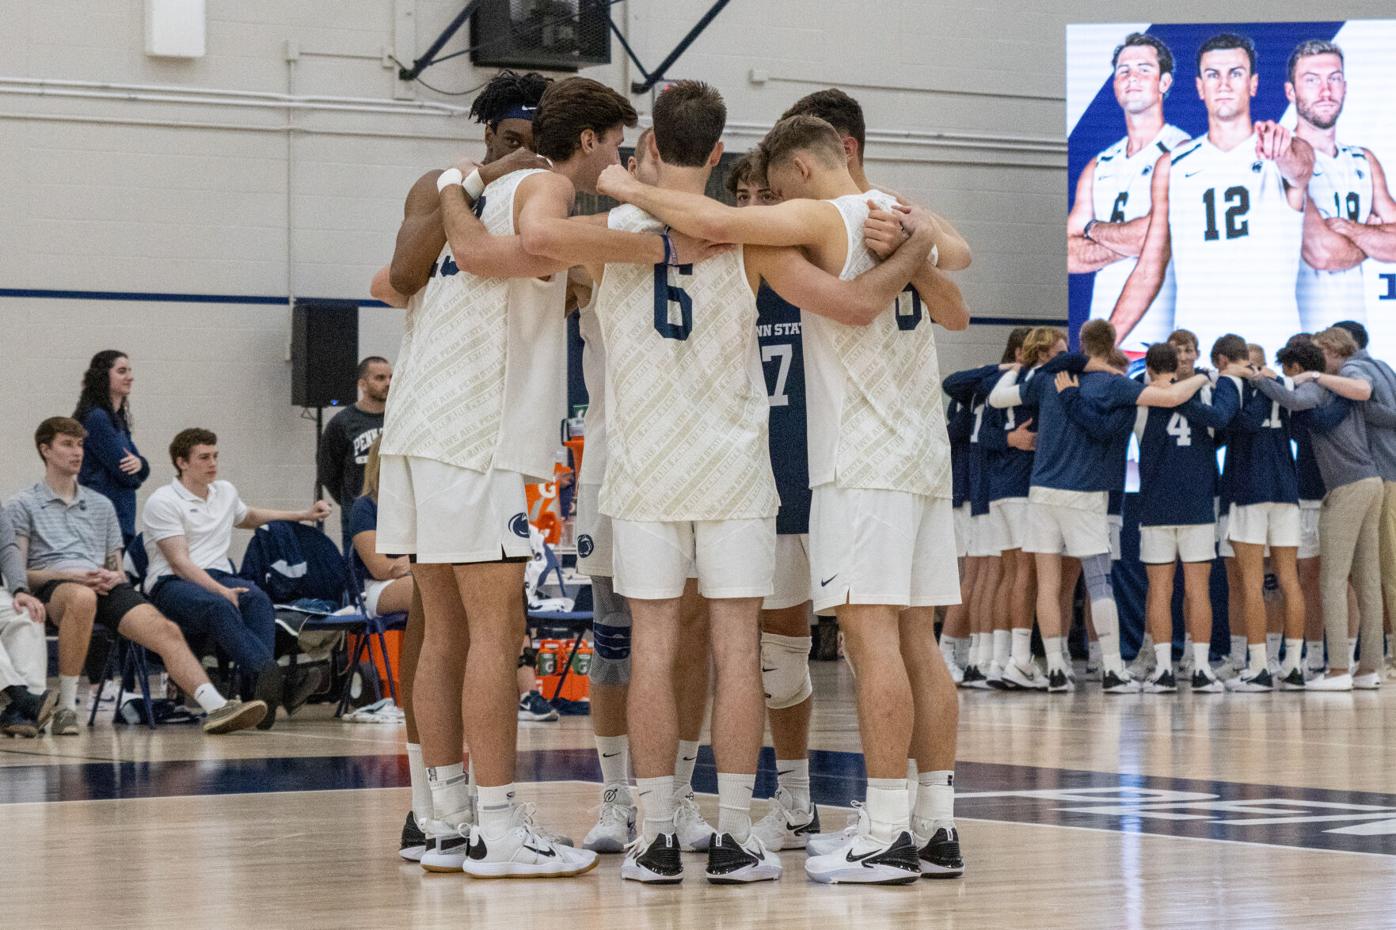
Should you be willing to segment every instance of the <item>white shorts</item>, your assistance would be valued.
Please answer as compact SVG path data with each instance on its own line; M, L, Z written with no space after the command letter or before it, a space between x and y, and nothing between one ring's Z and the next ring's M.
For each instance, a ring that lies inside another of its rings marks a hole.
M1281 503L1261 503L1249 505L1232 505L1229 515L1227 534L1229 541L1275 547L1298 548L1301 540L1301 524L1299 507L1295 504Z
M772 594L776 542L775 517L708 521L644 522L612 519L614 538L613 558L615 591L623 596L649 600L678 598L690 576L698 579L699 593L708 599L766 597Z
M601 513L598 506L600 484L578 484L576 492L576 514L575 521L577 556L577 572L589 576L609 577L613 576L613 535L611 518Z
M1021 550L1024 546L1027 529L1027 512L1028 502L1026 498L1009 498L991 502L988 520L988 530L993 548L998 552L1010 550Z
M809 601L811 588L810 575L810 564L807 534L786 534L776 536L773 584L773 593L764 599L762 610L781 610L801 605Z
M955 559L954 518L950 500L882 489L841 488L831 483L813 489L810 529L811 595L816 613L844 604L856 604L913 607L959 604L960 598L958 566Z
M519 473L496 470L484 473L433 460L407 456L384 455L380 460L379 511L376 544L378 553L393 555L412 554L419 563L475 563L530 558L531 552L524 481Z
M1033 553L1060 554L1081 558L1110 552L1110 535L1107 517L1108 498L1106 492L1078 492L1033 488L1030 494L1024 551Z
M369 616L381 616L378 606L378 602L384 590L393 583L395 579L381 580L369 578L365 580L363 598L365 608Z
M1297 559L1308 559L1317 558L1321 555L1320 538L1320 528L1321 502L1300 501L1300 541Z
M1218 556L1225 559L1235 558L1235 553L1228 536L1229 528L1229 512L1219 514L1216 525L1216 538Z
M1146 564L1172 564L1179 559L1185 563L1210 562L1216 558L1216 529L1214 524L1193 524L1195 525L1145 526L1140 527L1140 560Z
M1123 529L1123 514L1107 514L1107 522L1109 534L1110 556L1112 561L1118 561L1121 557L1121 540Z
M965 503L953 509L957 558L963 558L969 555L971 508L970 503Z
M969 533L967 547L969 557L998 557L1002 551L995 545L995 536L991 523L991 514L970 516Z

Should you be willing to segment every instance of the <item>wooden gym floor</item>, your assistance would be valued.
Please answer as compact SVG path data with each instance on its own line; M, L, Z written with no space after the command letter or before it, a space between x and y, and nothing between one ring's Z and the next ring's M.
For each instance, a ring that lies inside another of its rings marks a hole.
M957 811L968 869L965 879L886 889L817 886L804 879L802 853L786 853L783 881L748 887L711 887L701 878L702 858L691 857L689 875L679 888L648 888L620 881L618 856L583 878L550 882L477 882L461 876L430 876L396 856L398 832L409 805L402 728L339 723L319 704L270 731L207 739L193 727L113 728L109 711L79 737L0 741L0 831L4 852L0 927L298 927L564 927L652 928L808 927L1162 927L1396 927L1396 680L1378 693L1105 697L1092 685L1069 697L962 691ZM599 776L586 717L520 728L522 799L537 802L544 825L580 839L593 820ZM849 800L861 796L861 766L848 670L840 664L814 663L817 705L812 736L813 791L827 829L843 825ZM705 746L694 782L701 793L716 790L711 755ZM767 797L774 786L768 753L756 794ZM699 793L703 808L715 817L715 797Z

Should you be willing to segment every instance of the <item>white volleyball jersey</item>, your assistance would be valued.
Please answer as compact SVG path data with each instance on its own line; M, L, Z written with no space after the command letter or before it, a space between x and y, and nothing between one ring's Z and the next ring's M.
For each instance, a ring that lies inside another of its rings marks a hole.
M1303 214L1289 205L1284 182L1276 162L1257 158L1254 133L1227 152L1221 151L1204 135L1173 151L1169 190L1169 229L1176 284L1175 326L1195 331L1204 349L1223 333L1236 332L1273 350L1301 327L1292 282L1297 278L1302 242Z
M1369 160L1364 149L1357 146L1339 145L1334 157L1315 148L1315 165L1308 192L1323 218L1341 217L1356 223L1365 223L1371 214L1373 199L1373 185ZM1337 272L1318 271L1301 261L1296 290L1302 328L1315 333L1341 320L1364 321L1366 313L1362 264Z
M410 315L386 410L381 453L431 459L483 472L493 469L515 471L529 477L548 478L552 474L566 400L565 274L557 274L546 280L478 277L458 270L448 245L442 252L423 291L421 306ZM515 235L514 197L519 184L536 171L517 171L489 185L475 206L477 214L492 235Z
M588 399L584 425L584 451L578 484L601 485L606 469L607 455L605 398L606 394L605 377L606 356L600 321L596 309L601 282L594 282L589 302L578 310L578 329L583 342L582 368Z
M839 487L894 490L947 499L952 493L948 434L941 401L939 370L932 321L915 292L909 289L867 326L845 325L811 313L803 314L803 328L811 487L834 483ZM870 200L891 211L896 202L890 195L876 190L828 201L840 211L846 229L848 254L840 276L847 281L874 266L876 259L865 245L863 230Z
M607 462L599 500L600 512L618 519L649 522L703 521L775 517L779 504L768 452L768 404L756 333L757 308L740 248L695 265L610 264L606 268L596 303L606 352L605 383ZM660 232L663 224L634 206L622 206L610 212L609 228L633 232Z
M1099 222L1124 223L1149 215L1152 203L1151 188L1155 166L1160 156L1173 150L1190 138L1188 133L1172 125L1165 125L1155 138L1132 156L1128 155L1128 136L1097 155L1092 180L1093 218ZM1173 267L1170 261L1157 296L1131 332L1123 340L1121 348L1130 352L1144 352L1150 344L1165 341L1173 329L1174 287ZM1094 272L1090 319L1109 319L1127 279L1137 263L1136 257L1124 257Z

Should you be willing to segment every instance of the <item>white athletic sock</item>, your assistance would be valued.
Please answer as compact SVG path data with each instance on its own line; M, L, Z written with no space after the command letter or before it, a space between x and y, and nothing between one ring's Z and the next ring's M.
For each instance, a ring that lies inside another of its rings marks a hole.
M1032 661L1031 646L1031 628L1014 628L1011 632L1011 651L1012 659L1019 668L1026 669L1030 666Z
M430 800L431 819L454 826L473 822L468 786L468 778L461 763L425 768Z
M750 835L751 826L750 811L756 774L717 773L717 774L719 799L719 813L718 834L729 834L740 844L746 842Z
M980 671L986 673L992 663L994 649L993 636L992 632L986 632L981 634L979 649L979 653L977 657L976 664Z
M1309 669L1321 669L1325 666L1324 655L1324 644L1322 639L1315 639L1306 641L1307 659L1307 665Z
M1166 670L1172 672L1173 668L1172 651L1172 643L1156 643L1153 648L1157 665L1159 669Z
M978 660L979 650L980 633L970 633L968 652L966 662L966 666L975 666Z
M1011 631L1006 629L996 629L993 634L993 644L992 663L1002 668L1011 660Z
M603 779L603 784L607 786L627 784L629 767L628 734L610 737L596 736L595 740Z
M810 779L808 757L796 760L776 760L778 786L790 795L798 810L805 811L810 810Z
M487 835L497 837L507 831L511 823L515 796L515 786L511 783L502 786L490 787L481 786L478 790L479 799L478 822L481 831Z
M868 783L865 808L871 821L871 835L880 842L891 843L902 831L909 829L910 811L907 785L905 779L877 779L869 778Z
M924 772L918 776L919 790L918 797L914 807L914 821L918 827L929 825L932 829L917 831L922 835L928 835L941 826L950 827L953 823L953 806L954 800L953 771L947 770Z
M1066 671L1067 667L1061 646L1065 637L1044 637L1044 647L1049 671Z
M699 745L698 741L679 740L675 764L675 770L673 790L680 795L685 795L691 791L692 774L695 768Z
M79 705L77 693L79 676L71 675L59 675L59 692L58 707L62 709L75 708Z
M962 668L968 663L972 641L970 636L955 638L954 652L956 664Z
M1282 675L1287 675L1299 666L1303 642L1302 638L1291 639L1287 638L1284 641L1284 655L1281 668Z
M1246 663L1245 658L1247 653L1248 641L1245 635L1231 635L1231 646L1230 659L1233 665L1238 668L1244 668Z
M1267 655L1279 657L1281 649L1281 645L1283 638L1282 633L1273 633L1267 632L1266 637Z
M1193 643L1191 647L1194 666L1196 670L1204 671L1209 671L1210 667L1209 658L1209 644L1205 643Z
M466 770L467 774L467 789L472 820L478 820L479 794L479 788L475 771L473 754L472 753L467 762Z
M1252 671L1258 671L1266 668L1268 664L1267 645L1263 642L1259 643L1249 644L1247 653L1248 655L1249 669Z
M1183 656L1192 653L1193 640L1190 633L1185 633L1183 648Z
M193 696L201 708L207 713L211 713L225 706L227 701L211 682L206 682L196 688ZM72 680L76 683L76 676Z
M917 780L918 768L916 760L908 757L907 766L908 810L914 810L916 804L918 793L918 782Z
M1093 667L1098 667L1102 665L1102 650L1098 640L1090 640L1088 647L1088 663Z
M408 760L413 814L419 828L423 828L427 820L432 818L432 796L427 777L420 744L406 743L406 752Z
M646 844L661 834L671 834L675 832L674 815L675 809L674 786L675 780L673 775L650 778L636 778L636 794L643 812L642 831Z

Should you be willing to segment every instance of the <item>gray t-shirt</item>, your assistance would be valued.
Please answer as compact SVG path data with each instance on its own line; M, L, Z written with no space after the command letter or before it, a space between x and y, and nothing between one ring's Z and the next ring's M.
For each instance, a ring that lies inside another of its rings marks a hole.
M123 540L115 509L108 498L85 487L77 486L77 494L73 502L66 502L42 481L19 493L6 507L14 535L28 540L28 569L37 571L54 570L91 570L106 567L108 555L121 549Z
M3 578L4 584L12 595L27 589L26 574L26 567L20 556L18 547L8 514L4 508L0 508L0 574Z
M1360 480L1380 477L1368 441L1366 421L1361 404L1354 404L1351 411L1338 426L1327 432L1312 434L1312 444L1316 461L1328 491ZM1292 411L1312 410L1333 400L1333 394L1312 380L1291 389L1280 382L1265 377L1253 382L1263 395ZM1350 361L1337 373L1344 377L1370 381L1369 376Z

